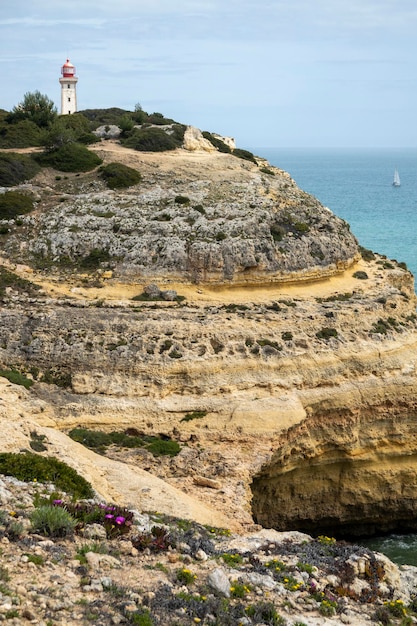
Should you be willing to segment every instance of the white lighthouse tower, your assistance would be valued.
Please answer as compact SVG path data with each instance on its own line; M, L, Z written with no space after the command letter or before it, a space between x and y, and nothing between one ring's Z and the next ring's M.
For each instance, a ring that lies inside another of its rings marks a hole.
M67 59L66 63L62 66L61 71L62 76L59 80L61 87L61 115L65 115L77 112L77 107L76 86L78 79L75 75L75 69L74 65L70 63L69 59Z

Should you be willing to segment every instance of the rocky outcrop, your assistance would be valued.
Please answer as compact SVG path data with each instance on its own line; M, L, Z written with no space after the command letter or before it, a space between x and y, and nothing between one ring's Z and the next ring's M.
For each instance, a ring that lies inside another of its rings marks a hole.
M208 152L213 152L217 150L213 145L208 139L204 138L202 132L198 129L188 125L184 133L184 139L183 146L185 150L193 151L202 150Z
M393 622L399 616L407 620L415 619L415 592L417 568L396 565L382 555L356 545L339 544L326 537L315 539L303 533L263 530L241 536L158 513L143 514L136 510L127 511L132 523L124 534L111 533L98 514L96 523L79 521L75 532L58 537L59 523L54 524L52 533L45 532L36 521L42 518L38 502L46 495L57 493L55 484L24 483L11 476L0 476L0 534L2 550L2 590L0 598L0 619L17 626L29 622L42 624L53 621L57 626L72 626L93 621L99 626L124 623L148 623L192 625L200 623L240 623L254 626L258 624L307 624L311 626L342 624L361 626ZM94 503L78 503L78 513L87 508L114 510L114 504L95 499ZM49 516L71 503L65 498Z
M303 281L335 274L350 266L358 258L358 245L347 224L324 207L313 197L301 191L287 174L275 168L265 168L228 154L179 151L160 157L127 149L129 165L141 170L142 183L123 192L107 191L101 179L83 180L75 177L69 182L60 183L63 193L56 201L51 201L50 190L37 190L49 208L23 218L19 230L10 232L5 247L8 255L30 264L82 271L97 260L103 269L112 269L115 277L136 280L140 277L162 280L169 276L171 280L200 283L258 284L294 280ZM113 144L107 142L96 149L105 159ZM189 130L187 135L201 147L201 141L210 142ZM28 245L19 245L26 236ZM113 158L120 153L110 151Z
M185 445L176 459L159 461L126 452L112 459L146 470L244 527L262 525L342 535L414 527L417 500L411 487L417 477L415 417L417 320L413 277L404 267L368 252L361 260L357 241L345 224L315 199L299 190L287 174L227 154L178 151L164 156L133 152L106 142L95 149L108 161L119 160L142 171L142 184L122 193L105 190L96 173L57 182L46 174L37 179L38 209L11 226L4 245L10 269L43 287L38 293L18 281L3 290L0 314L0 365L28 373L35 381L24 410L33 425L60 430L61 450L66 449L65 433L75 426L119 430L134 428L141 432L173 437ZM13 260L43 266L42 272L11 265ZM122 471L105 470L115 483ZM4 420L14 413L9 403L4 408ZM14 444L17 450L23 445L18 436ZM157 504L168 507L168 496Z

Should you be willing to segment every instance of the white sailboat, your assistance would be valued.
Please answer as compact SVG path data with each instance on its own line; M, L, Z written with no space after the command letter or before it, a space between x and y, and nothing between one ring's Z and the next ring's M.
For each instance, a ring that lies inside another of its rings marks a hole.
M397 169L395 169L394 173L394 177L392 185L395 187L399 187L401 184L400 177Z

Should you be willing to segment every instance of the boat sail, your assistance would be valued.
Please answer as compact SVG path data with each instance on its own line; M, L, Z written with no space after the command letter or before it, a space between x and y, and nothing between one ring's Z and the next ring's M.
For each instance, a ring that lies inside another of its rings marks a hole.
M400 177L397 169L395 169L394 173L394 177L392 185L395 187L399 187L401 184Z

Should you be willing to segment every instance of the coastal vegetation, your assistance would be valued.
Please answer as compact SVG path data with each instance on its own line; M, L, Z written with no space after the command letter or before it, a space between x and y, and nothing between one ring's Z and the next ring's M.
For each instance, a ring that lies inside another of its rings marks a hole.
M34 159L27 155L10 152L0 152L0 186L11 187L31 179L40 171L40 167Z
M174 456L179 453L181 447L177 442L167 438L163 439L148 435L138 435L127 432L114 431L107 433L100 431L95 431L83 428L74 428L67 434L74 440L97 452L105 454L109 446L114 446L124 448L143 448L149 451L155 456Z
M101 175L110 189L119 189L126 188L138 184L141 179L141 175L137 170L120 163L109 163L109 164L100 168Z
M17 191L7 191L3 194L0 194L0 220L7 220L16 218L18 216L26 214L32 211L34 205L33 196L29 193L24 193Z

